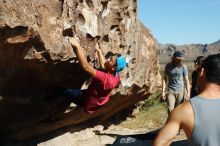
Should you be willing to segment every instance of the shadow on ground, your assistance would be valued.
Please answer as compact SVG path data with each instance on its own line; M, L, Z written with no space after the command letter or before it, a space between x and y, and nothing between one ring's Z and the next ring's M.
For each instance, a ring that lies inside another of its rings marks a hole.
M107 135L113 137L117 137L115 141L112 145L105 145L108 146L150 146L152 145L155 138L160 130L159 128L158 130L157 130L142 134L130 135L126 135L110 134L99 134L102 135ZM186 140L180 140L182 141L177 141L172 143L171 146L186 146L187 144Z

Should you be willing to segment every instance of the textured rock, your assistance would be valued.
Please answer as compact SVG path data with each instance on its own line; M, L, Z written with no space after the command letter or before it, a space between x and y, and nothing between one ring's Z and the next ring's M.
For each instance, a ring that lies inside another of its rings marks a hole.
M0 0L0 90L0 134L15 139L24 139L42 134L69 125L77 125L95 118L101 121L105 120L114 115L119 113L139 101L148 97L159 85L160 78L157 51L157 45L153 37L147 29L142 25L137 17L137 4L136 0L37 0L32 0L28 1L22 0ZM55 97L49 102L45 102L43 97L51 93L56 86L80 88L88 78L88 75L82 70L68 41L68 38L74 35L78 36L91 65L98 67L94 49L95 43L99 43L104 54L111 52L117 52L126 56L128 63L128 67L122 74L122 79L120 87L113 92L111 100L108 104L94 114L87 114L80 108L71 109L70 112L65 112L69 107L70 102L61 97Z

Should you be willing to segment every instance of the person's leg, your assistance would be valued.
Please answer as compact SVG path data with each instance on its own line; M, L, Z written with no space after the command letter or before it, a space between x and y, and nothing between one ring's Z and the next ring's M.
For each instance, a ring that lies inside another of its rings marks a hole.
M85 90L77 89L68 88L64 90L64 97L68 98L69 99L77 105L79 106L83 106L83 101L84 103L82 96L84 96Z
M174 109L175 103L175 97L173 92L169 91L167 95L167 99L169 112L170 112Z
M183 101L184 93L184 91L179 91L175 93L176 103L175 102L175 107L182 103L183 103L184 99ZM181 135L180 134L181 129L180 128L177 135Z
M183 103L184 100L183 99L184 91L180 91L176 92L176 105L175 106L179 105L179 104Z

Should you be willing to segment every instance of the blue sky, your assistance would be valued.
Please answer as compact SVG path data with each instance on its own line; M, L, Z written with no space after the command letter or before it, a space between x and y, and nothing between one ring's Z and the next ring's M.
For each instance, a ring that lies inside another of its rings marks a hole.
M158 42L164 44L169 43L173 43L179 45L184 44L188 44L195 43L193 44L202 43L200 44L212 43L220 39L220 0L138 0L138 14L140 19L148 29L150 29L153 34L154 38L156 38Z

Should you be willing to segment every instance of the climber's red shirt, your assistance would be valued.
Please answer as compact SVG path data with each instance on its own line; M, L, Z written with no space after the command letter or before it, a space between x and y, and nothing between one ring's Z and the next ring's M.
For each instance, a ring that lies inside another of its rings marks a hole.
M119 75L116 77L109 73L107 73L100 71L97 70L96 73L95 77L92 78L92 81L88 88L88 89L84 98L84 110L89 113L92 113L99 109L103 105L108 101L110 96L110 92L115 88L117 87L120 81L120 75Z

